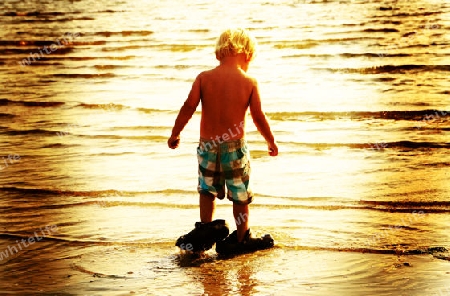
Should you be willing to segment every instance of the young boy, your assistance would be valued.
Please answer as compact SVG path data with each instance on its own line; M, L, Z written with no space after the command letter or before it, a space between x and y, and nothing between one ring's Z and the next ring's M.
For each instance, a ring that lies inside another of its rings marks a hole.
M200 195L200 216L201 222L197 222L194 230L178 239L176 245L194 251L200 251L209 249L216 243L216 252L221 253L238 253L273 247L273 240L268 234L262 238L253 238L250 233L249 222L249 205L252 201L253 195L249 185L250 170L249 155L245 139L246 113L249 107L252 118L257 128L268 144L269 155L274 156L278 155L278 148L265 115L262 110L257 81L246 73L250 63L255 56L256 46L256 40L244 29L238 28L225 30L217 41L215 53L220 65L213 69L201 73L197 76L187 99L181 108L174 125L171 136L168 140L168 146L173 149L179 146L181 132L192 116L201 101L202 107L200 129L200 141L197 153L199 164L199 178L198 191ZM215 209L215 198L223 199L225 195L225 184L227 188L227 198L233 202L233 212L236 224L237 230L227 237L229 231L225 220L218 220L212 221Z

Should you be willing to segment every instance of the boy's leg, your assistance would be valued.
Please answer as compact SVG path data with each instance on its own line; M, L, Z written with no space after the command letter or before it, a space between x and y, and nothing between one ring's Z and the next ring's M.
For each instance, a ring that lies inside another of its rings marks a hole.
M205 223L212 222L214 216L215 208L215 197L210 194L204 193L200 193L199 204L200 202L200 218L201 222Z
M196 222L194 230L180 237L175 244L177 246L184 250L196 252L206 251L212 248L215 243L224 239L229 235L229 228L225 220L218 219L212 222L215 210L215 197L209 193L200 193L200 198L199 196L201 222Z
M243 240L247 230L249 229L249 205L247 204L244 205L240 204L233 203L233 213L236 224L237 230L237 238L239 243Z

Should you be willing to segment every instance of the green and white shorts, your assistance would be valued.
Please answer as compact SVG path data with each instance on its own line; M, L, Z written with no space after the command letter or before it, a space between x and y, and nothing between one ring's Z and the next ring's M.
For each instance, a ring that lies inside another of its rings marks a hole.
M253 194L249 186L250 176L250 156L245 139L226 141L218 143L213 140L201 139L197 152L199 167L198 171L199 175L198 181L198 192L209 194L220 199L225 198L225 186L226 186L228 199L237 204L248 204L252 202L253 198Z

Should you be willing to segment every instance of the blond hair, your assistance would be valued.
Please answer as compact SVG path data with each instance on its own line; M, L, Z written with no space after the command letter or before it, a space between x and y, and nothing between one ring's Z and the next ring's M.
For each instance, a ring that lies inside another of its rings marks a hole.
M248 31L242 28L235 28L233 29L228 29L223 32L218 39L216 45L215 53L218 60L228 56L234 56L240 53L244 53L249 61L254 58L256 52L257 42L255 38L250 35Z

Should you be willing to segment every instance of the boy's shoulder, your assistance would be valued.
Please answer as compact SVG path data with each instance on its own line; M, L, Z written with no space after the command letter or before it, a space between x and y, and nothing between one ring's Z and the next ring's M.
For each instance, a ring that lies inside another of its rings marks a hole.
M220 67L216 67L199 73L197 77L197 79L209 79L215 77L228 76L231 74L228 72L223 71ZM236 71L235 74L237 76L248 81L248 82L253 84L256 85L258 84L257 79L252 76L241 70L242 71Z

